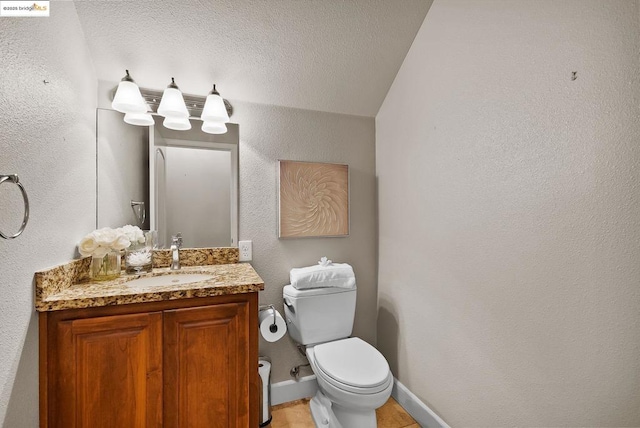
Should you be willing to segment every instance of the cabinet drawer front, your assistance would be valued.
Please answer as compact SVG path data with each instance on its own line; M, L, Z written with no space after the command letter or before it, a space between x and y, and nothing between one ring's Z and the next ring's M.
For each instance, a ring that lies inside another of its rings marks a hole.
M165 311L164 326L164 373L165 387L164 391L165 427L191 427L214 428L249 427L249 371L255 367L249 363L249 311L247 302L238 302L206 307L189 308Z
M53 426L66 428L159 427L162 423L162 312L80 319L58 322L55 331L57 352L54 359L50 397L51 403L49 419Z

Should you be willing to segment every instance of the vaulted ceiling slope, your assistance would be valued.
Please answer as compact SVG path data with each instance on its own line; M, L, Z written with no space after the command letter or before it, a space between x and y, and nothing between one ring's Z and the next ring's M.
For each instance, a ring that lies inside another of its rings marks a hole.
M99 79L117 82L129 70L139 86L151 89L164 89L172 76L185 94L206 95L214 82L224 98L251 102L363 116L375 116L433 0L221 0L89 1L75 0L75 5Z

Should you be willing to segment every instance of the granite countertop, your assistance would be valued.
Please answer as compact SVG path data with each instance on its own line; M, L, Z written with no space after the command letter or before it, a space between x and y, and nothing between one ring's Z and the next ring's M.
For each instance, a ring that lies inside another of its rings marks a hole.
M70 309L106 306L212 296L256 292L264 289L264 282L249 263L238 263L212 264L201 266L183 266L179 271L172 271L167 267L154 268L151 273L139 275L124 275L111 281L91 282L87 276L89 259L82 259L54 268L36 273L36 292L35 305L38 312ZM158 285L147 286L129 283L136 279L169 274L205 274L212 275L211 279L184 284Z

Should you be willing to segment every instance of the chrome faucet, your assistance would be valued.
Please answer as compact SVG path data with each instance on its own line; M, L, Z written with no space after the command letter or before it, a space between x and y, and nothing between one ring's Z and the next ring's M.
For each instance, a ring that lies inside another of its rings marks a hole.
M170 270L179 270L181 266L180 265L180 258L179 251L182 245L182 237L180 232L176 236L172 236L172 241L170 249L172 256L172 260Z

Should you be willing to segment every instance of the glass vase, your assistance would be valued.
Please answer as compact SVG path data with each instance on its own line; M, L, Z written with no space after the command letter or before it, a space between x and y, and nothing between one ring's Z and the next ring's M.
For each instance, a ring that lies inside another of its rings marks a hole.
M91 266L91 279L95 281L105 281L114 279L119 277L121 272L121 259L120 252L112 251L101 257L92 257Z
M127 274L139 274L152 271L152 260L154 240L154 231L148 231L144 233L145 239L144 243L133 244L125 250L125 269Z

